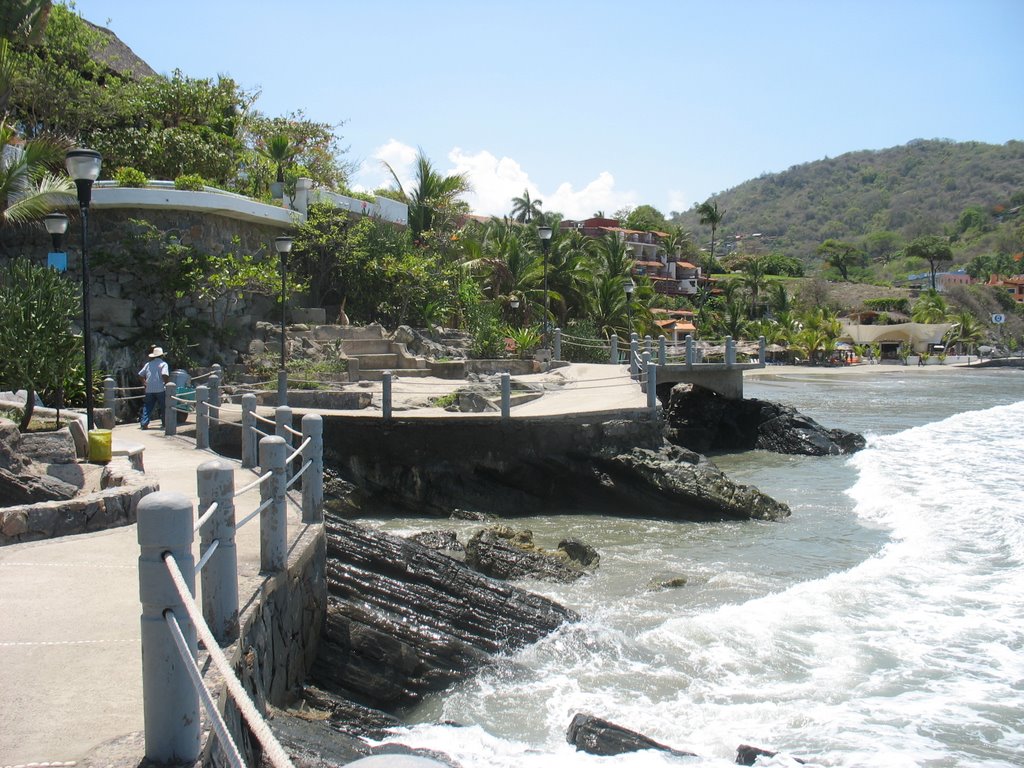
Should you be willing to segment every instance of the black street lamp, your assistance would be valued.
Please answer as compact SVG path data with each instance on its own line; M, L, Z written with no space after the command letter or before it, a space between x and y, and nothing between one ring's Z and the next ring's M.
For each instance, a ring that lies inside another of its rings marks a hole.
M627 330L630 337L632 337L633 327L632 329L631 308L632 296L635 289L635 284L630 276L623 280L623 286L626 297L627 313L627 320L628 326Z
M292 251L293 238L285 235L274 238L274 245L280 260L281 284L280 352L279 382L278 380L279 396L278 405L285 405L283 388L286 381L286 339L285 335L286 317L287 255Z
M99 175L102 163L102 156L96 151L77 147L67 152L65 158L65 166L70 177L75 181L82 225L81 267L82 273L82 293L85 382L85 390L88 430L94 429L94 402L92 380L93 367L92 356L90 298L90 281L88 267L88 215L93 184Z
M48 233L51 235L53 252L57 253L61 252L63 237L67 230L69 223L69 219L67 215L62 213L49 213L43 219L44 225Z
M543 250L543 280L544 302L544 333L545 345L547 342L549 310L549 302L547 272L548 254L550 243L552 236L552 228L548 226L540 226L538 229L538 236L541 242Z

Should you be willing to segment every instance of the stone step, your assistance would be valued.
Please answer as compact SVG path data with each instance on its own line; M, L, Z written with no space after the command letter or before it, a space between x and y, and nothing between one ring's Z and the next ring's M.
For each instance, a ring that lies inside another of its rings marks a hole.
M395 377L402 378L423 378L431 376L432 372L429 368L417 369L399 369L360 369L359 374L360 381L382 381L383 375L386 371L390 371Z
M382 353L380 354L368 354L348 355L351 357L356 357L359 361L359 367L361 371L365 369L384 369L399 368L399 356L395 353Z
M383 339L346 339L341 342L341 348L344 353L350 357L379 354L396 354L393 346L393 342Z

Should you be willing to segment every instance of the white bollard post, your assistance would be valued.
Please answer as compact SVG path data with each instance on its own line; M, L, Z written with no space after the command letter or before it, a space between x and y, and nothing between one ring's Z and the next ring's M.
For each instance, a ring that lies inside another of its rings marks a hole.
M116 381L110 376L104 378L103 383L103 403L104 407L111 409L116 421Z
M662 366L666 365L667 361L667 341L665 335L663 334L659 336L658 364Z
M649 354L653 353L652 341L652 337L649 335L645 335L644 340L644 350Z
M500 374L501 390L501 418L504 423L510 419L510 405L511 397L510 374L506 372Z
M196 449L205 450L209 448L209 424L210 424L208 403L209 389L204 385L196 386L195 393L196 437Z
M560 328L555 328L554 333L554 340L553 359L557 361L561 360L561 350L562 332Z
M257 464L258 456L257 447L258 443L256 429L256 420L255 416L257 404L257 396L252 393L247 393L241 397L242 414L241 429L241 468L254 468Z
M307 414L302 417L301 425L304 443L308 437L311 441L304 453L304 458L312 462L301 478L302 488L302 519L304 523L322 523L324 490L323 485L324 468L323 461L323 426L322 417L318 414Z
M286 478L285 465L288 453L287 446L282 438L275 436L269 436L262 439L259 444L260 464L261 475L271 471L271 476L260 485L261 504L269 499L274 501L260 513L261 572L278 572L284 570L287 560L287 551Z
M188 616L163 559L165 551L172 555L182 573L191 594L195 594L194 563L192 552L193 530L193 510L191 500L179 493L157 491L142 498L137 509L137 535L140 551L138 564L140 601L142 605L141 630L145 757L155 763L192 763L198 758L200 749L200 701L164 617L165 612L171 611L177 619L193 657L197 658L198 646L195 628Z
M277 396L277 406L283 406L287 404L288 380L288 375L286 369L279 369L278 373Z
M201 517L215 502L218 508L200 529L200 559L217 542L216 549L201 571L202 611L205 620L220 645L226 645L238 637L238 598L237 553L235 542L234 473L232 466L218 459L201 465L197 468L198 512Z
M686 348L686 365L691 367L694 363L695 357L694 340L692 336L688 334L685 338Z
M759 336L759 365L763 368L766 364L766 338L763 336Z
M725 337L725 361L727 366L734 366L736 363L736 351L735 340L730 336Z
M647 376L651 363L651 353L649 350L645 350L642 354L640 363L641 383L641 391L646 392L649 390Z
M174 399L177 393L177 385L173 382L168 382L165 386L165 394L163 410L161 414L163 421L165 435L172 436L176 434L176 429L177 413L174 408Z
M618 339L617 334L612 334L610 338L610 364L617 365L619 362Z
M635 334L633 334L630 342L629 361L631 378L636 379L638 378L639 372L637 364L638 350L638 342Z
M652 419L656 419L658 402L657 393L657 373L658 365L648 360L646 367L647 374L646 379L647 393L647 403L651 413Z
M210 407L209 412L210 416L215 420L219 420L220 416L221 396L220 385L221 379L216 375L208 377L209 397L208 402Z
M391 420L392 412L392 371L385 371L382 376L382 412L384 421L387 422Z

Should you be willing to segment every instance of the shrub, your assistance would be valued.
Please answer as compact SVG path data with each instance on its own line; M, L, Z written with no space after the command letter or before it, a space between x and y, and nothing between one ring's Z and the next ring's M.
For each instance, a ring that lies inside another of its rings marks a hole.
M204 178L198 174L184 174L174 178L174 186L176 190L195 191L202 191L206 183Z
M868 309L876 311L894 311L909 314L909 300L904 297L882 297L863 300L864 304Z
M117 169L114 174L114 180L122 187L136 188L145 187L148 182L146 175L141 171L135 168L126 166L122 166Z

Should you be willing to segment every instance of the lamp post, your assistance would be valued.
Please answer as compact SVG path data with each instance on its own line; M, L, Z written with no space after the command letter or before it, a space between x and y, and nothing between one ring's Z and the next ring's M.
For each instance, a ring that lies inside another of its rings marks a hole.
M623 286L626 297L627 315L627 331L630 337L632 336L631 303L633 293L635 289L635 285L631 277L627 277L623 282Z
M286 295L287 273L287 256L292 250L293 240L290 236L284 235L275 238L274 245L280 260L281 284L280 352L280 363L278 379L278 406L285 405L287 375L286 370L286 339L285 335L286 321Z
M538 229L538 236L541 242L543 250L543 280L544 302L544 343L547 345L549 309L549 302L547 272L548 253L552 234L552 228L548 226L540 226Z
M50 213L43 218L44 225L52 240L52 247L54 252L61 252L63 236L66 232L69 224L69 219L67 215L62 213Z
M90 282L88 267L88 215L93 184L99 175L102 163L102 156L94 150L82 148L76 148L66 152L65 165L69 176L75 181L82 226L82 244L81 251L83 327L85 380L85 390L88 430L94 429L94 403L92 381L93 366L91 337Z

